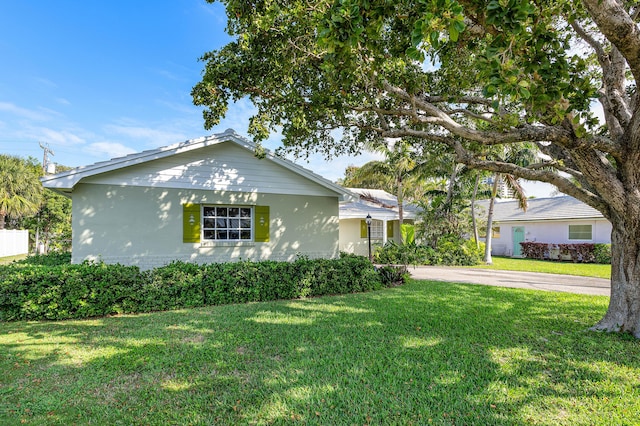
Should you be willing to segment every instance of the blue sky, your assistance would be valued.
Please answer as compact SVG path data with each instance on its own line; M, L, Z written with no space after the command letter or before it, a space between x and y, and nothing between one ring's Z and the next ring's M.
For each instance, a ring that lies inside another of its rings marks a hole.
M0 153L43 159L39 142L48 143L55 154L51 159L56 163L74 167L175 143L232 128L241 134L247 135L248 119L254 110L250 102L241 102L232 106L221 124L209 132L204 129L200 108L193 107L190 90L200 79L204 64L197 59L206 52L221 47L231 39L225 34L226 18L222 4L209 4L202 0L164 0L135 2L116 0L105 2L61 0L55 1L0 1ZM341 177L349 164L361 165L372 157L340 158L328 163L319 156L312 156L310 162L295 160L300 164L331 180ZM277 134L264 144L269 149L276 149L281 143Z
M254 110L248 100L232 105L220 125L210 131L205 131L200 109L192 105L190 90L200 80L203 63L198 60L205 52L219 48L231 40L225 32L226 18L222 4L209 4L202 0L164 0L131 2L123 0L95 1L60 0L56 1L0 1L0 153L42 159L43 152L38 143L48 143L55 154L51 159L58 164L75 167L179 142L232 128L241 134L247 135L248 120ZM374 156L345 157L326 162L321 155L312 155L308 161L294 160L300 164L331 180L341 178L348 164L362 165ZM547 196L551 190L539 184L528 184L528 195ZM273 135L264 145L273 150L280 145L279 135Z

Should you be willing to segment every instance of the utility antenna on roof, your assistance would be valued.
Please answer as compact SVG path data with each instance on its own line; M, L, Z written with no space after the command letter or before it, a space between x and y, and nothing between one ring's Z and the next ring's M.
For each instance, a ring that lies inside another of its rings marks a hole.
M40 148L44 150L43 159L43 163L42 165L44 174L53 173L55 173L55 164L53 163L49 164L49 159L48 155L55 156L54 152L50 148L48 143L45 144L41 142L39 144ZM49 167L52 166L54 167Z

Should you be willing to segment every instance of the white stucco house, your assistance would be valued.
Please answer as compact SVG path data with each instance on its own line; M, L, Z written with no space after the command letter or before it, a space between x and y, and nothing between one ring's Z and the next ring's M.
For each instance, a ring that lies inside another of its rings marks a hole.
M492 239L492 255L509 256L517 257L522 255L520 243L526 241L556 244L585 243L610 243L612 227L609 221L598 211L571 196L561 196L559 197L529 199L526 213L519 209L517 200L496 200L494 208L494 221ZM477 203L486 211L488 207L488 200L482 200Z
M72 197L72 263L93 260L139 266L146 269L179 260L202 263L246 260L293 260L299 255L330 258L339 256L339 202L353 201L353 194L339 186L292 162L267 152L262 159L256 157L254 144L231 130L222 133L89 165L42 178L43 186Z
M368 230L366 220L367 215L371 215L371 237L373 246L383 245L390 240L400 242L400 230L398 202L395 196L383 190L354 188L347 188L348 191L358 196L357 200L341 204L339 213L340 221L340 250L347 253L353 253L364 256L368 255ZM417 206L409 203L403 203L403 216L406 223L413 223L416 218L418 210Z

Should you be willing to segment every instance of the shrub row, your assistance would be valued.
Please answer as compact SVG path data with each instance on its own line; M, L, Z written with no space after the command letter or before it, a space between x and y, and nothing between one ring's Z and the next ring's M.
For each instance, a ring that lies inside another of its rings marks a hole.
M484 251L484 243L478 249L475 242L469 240L459 241L451 241L443 239L438 243L437 249L428 246L413 244L407 244L401 245L391 240L383 246L378 248L374 253L374 262L382 264L417 265L457 265L466 266L475 265L481 262Z
M362 256L345 255L334 260L300 258L293 262L263 261L259 262L243 261L232 263L197 264L177 262L148 271L140 271L138 267L97 263L69 264L54 266L26 264L13 264L0 267L0 320L54 320L92 317L123 313L136 313L212 305L300 298L304 297L370 291L397 284L407 276L402 272L387 268L376 270L369 260Z
M570 260L574 262L595 263L602 263L604 264L611 263L611 244L605 244L580 243L574 244L557 244L537 242L521 242L522 252L525 257L533 259L546 260L544 259L559 260Z

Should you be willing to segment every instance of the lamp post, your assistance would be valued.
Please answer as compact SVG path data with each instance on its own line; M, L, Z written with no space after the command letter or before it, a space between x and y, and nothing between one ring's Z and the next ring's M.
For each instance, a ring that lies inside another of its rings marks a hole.
M369 213L368 215L367 213L366 220L367 227L368 247L368 252L369 260L372 261L371 240L371 230L372 218Z

